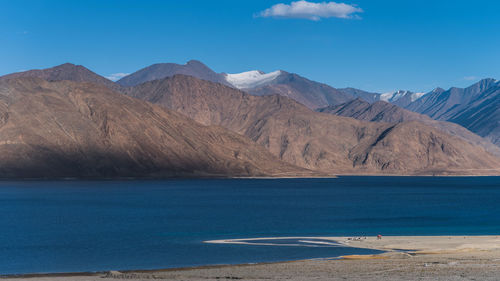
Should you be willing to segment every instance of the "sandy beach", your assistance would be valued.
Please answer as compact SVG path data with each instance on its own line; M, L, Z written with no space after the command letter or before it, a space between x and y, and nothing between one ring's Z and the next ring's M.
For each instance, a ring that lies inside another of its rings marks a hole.
M203 267L199 268L177 269L150 271L113 271L101 273L54 275L39 275L12 277L4 277L3 280L53 280L88 281L108 279L145 280L300 280L455 280L500 280L500 236L437 236L419 237L399 236L397 237L383 237L380 241L375 237L368 237L357 240L347 237L315 237L350 246L387 251L381 255L359 256L346 256L339 259L322 259L263 264ZM241 243L239 240L210 241L217 243Z

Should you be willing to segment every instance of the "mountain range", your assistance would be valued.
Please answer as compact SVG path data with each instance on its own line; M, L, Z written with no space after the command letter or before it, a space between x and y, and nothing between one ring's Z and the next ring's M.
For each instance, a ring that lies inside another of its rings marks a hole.
M491 157L481 148L420 123L410 122L395 125L369 122L361 122L353 119L318 113L291 99L279 95L265 96L256 96L219 84L201 80L189 76L177 75L173 77L147 82L131 89L126 93L130 96L148 101L179 112L205 125L219 125L246 136L266 148L274 155L284 161L298 166L327 173L348 174L362 173L367 174L385 173L390 174L427 174L442 173L444 169L451 173L462 173L466 170L473 171L480 167L496 168L495 159ZM408 140L417 140L410 149L404 149ZM481 163L483 159L475 158L482 154L489 163ZM451 157L447 154L452 151L457 152Z
M158 177L181 176L320 176L339 174L455 175L482 174L498 174L500 166L498 147L456 124L436 120L381 100L396 101L410 100L406 107L446 91L417 94L402 91L391 95L373 93L351 88L337 89L282 70L270 73L255 71L239 74L216 73L198 61L191 61L184 65L157 64L138 71L114 83L81 66L66 64L52 68L12 74L0 78L0 177ZM485 93L498 83L492 80L490 85L484 85L477 90L479 96L495 97L496 91ZM464 111L461 121L465 124L472 119Z
M281 70L268 73L260 71L251 71L235 74L217 73L199 62L192 63L192 61L183 66L176 65L184 71L163 71L154 65L143 69L126 77L119 81L132 79L136 81L135 85L154 79L136 79L144 73L150 73L146 76L157 79L170 77L176 74L185 74L209 81L224 84L244 91L251 94L261 96L277 94L291 98L314 110L345 103L358 98L370 102L385 101L406 109L425 115L437 120L454 122L489 140L495 144L500 146L500 114L497 109L496 103L500 103L499 91L499 82L494 79L485 79L465 89L453 88L446 90L438 87L430 92L415 92L404 90L386 93L375 93L353 88L336 89L328 85L310 80L299 75ZM173 64L163 64L167 66Z
M325 84L312 81L297 74L287 72L282 70L266 73L257 70L234 74L221 73L217 73L198 61L190 61L184 65L174 64L170 63L156 64L144 68L117 81L118 84L124 86L135 86L150 81L171 77L177 74L182 74L192 76L200 79L218 83L242 90L251 94L261 96L279 94L293 99L307 106L312 109L323 107L330 105L343 103L357 97L367 98L374 94L358 90L350 91L350 89L339 90Z

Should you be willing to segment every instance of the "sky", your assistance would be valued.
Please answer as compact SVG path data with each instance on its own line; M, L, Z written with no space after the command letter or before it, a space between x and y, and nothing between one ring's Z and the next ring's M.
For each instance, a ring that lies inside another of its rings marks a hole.
M184 63L192 59L200 60L217 72L236 73L255 69L267 72L282 69L338 88L353 87L376 92L387 92L400 89L422 92L438 87L448 88L452 86L465 87L482 78L500 78L500 16L500 1L483 0L467 1L392 0L310 1L224 0L98 1L0 0L0 75L36 68L47 68L67 62L83 65L100 75L120 77L119 73L131 73L149 65L162 62Z

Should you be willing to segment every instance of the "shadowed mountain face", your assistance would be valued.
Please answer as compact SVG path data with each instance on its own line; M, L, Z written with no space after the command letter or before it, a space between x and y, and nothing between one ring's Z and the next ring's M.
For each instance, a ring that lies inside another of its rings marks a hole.
M484 93L493 87L498 86L498 82L493 79L485 79L465 89L457 88L452 88L446 91L436 91L427 95L407 106L407 109L423 114L425 114L436 120L449 120L464 110L468 109L469 105L484 97Z
M456 88L452 88L446 91L440 91L429 94L406 107L410 110L427 115L437 120L445 120L457 123L480 135L490 140L497 145L500 145L500 82L493 79L485 79L465 89Z
M347 103L336 106L331 106L317 110L319 112L328 113L340 116L349 117L364 121L378 122L397 123L412 121L418 121L447 133L451 135L459 137L472 144L481 146L488 151L496 156L500 156L500 148L489 141L471 132L465 128L459 125L454 123L434 120L426 115L419 114L399 107L390 103L379 101L372 104L360 99L356 99Z
M451 122L455 122L466 127L480 135L492 140L496 145L500 146L500 82L494 87L492 87L482 93L480 98L477 99L470 103L468 107L453 116L449 119Z
M215 73L215 72L199 61L192 60L184 65L182 65L171 63L167 63L155 64L142 69L119 80L117 83L123 86L134 86L149 81L151 81L173 76L177 74L189 75L200 79L214 82L229 85L222 74Z
M205 125L221 125L231 130L245 135L266 148L273 154L286 162L306 168L318 170L328 173L347 174L368 174L375 173L398 174L497 174L496 170L500 165L499 160L488 153L482 148L418 122L406 122L395 125L384 123L371 123L315 112L288 98L277 95L267 96L253 96L232 88L186 76L181 75L161 80L148 82L126 90L128 95L155 103L182 113Z
M182 176L255 176L312 175L312 173L280 161L263 148L257 145L247 138L219 127L205 127L178 113L117 93L103 86L89 83L79 83L67 81L57 82L48 82L35 77L0 80L0 178L91 177L159 177Z
M43 79L49 81L61 81L65 80L77 82L89 82L97 84L101 84L111 89L119 90L120 86L109 80L99 75L80 65L75 65L70 63L66 63L61 65L50 68L39 70L31 70L23 72L15 73L7 75L0 77L0 80L12 79L16 78L27 77L33 77Z

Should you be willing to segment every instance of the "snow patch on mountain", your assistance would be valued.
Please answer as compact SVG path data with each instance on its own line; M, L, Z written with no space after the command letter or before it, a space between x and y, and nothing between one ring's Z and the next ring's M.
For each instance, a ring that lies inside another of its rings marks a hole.
M400 91L385 93L380 95L380 100L388 102L393 102L398 100L403 97L410 92L406 91L401 91L400 89Z
M253 88L264 85L269 83L278 77L281 73L281 71L275 71L270 73L266 73L259 71L255 70L241 73L233 74L225 74L226 81L235 87L239 89L246 89Z
M411 100L411 102L413 102L419 99L428 93L413 93L410 98Z
M399 91L386 93L380 95L380 100L388 102L394 102L400 99L405 97L409 97L411 101L412 102L413 102L427 94L428 93L414 93L410 91L406 91L400 90Z

